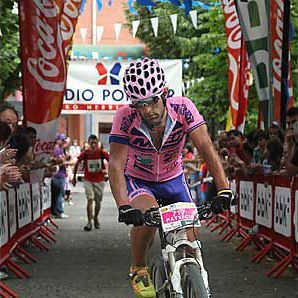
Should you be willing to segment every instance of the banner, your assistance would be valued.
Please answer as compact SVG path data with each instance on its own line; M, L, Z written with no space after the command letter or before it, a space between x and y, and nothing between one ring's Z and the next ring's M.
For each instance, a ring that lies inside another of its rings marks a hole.
M240 181L239 191L240 197L240 216L247 219L252 220L253 220L254 210L254 185L252 181Z
M90 110L113 110L124 104L128 104L129 102L125 95L122 81L125 69L129 66L130 62L128 61L115 62L111 61L71 61L69 65L68 74L67 87L65 93L63 108L64 112L67 110L72 110L82 114ZM164 69L166 81L166 85L170 90L170 96L182 96L182 60L159 60L160 65Z
M272 113L273 106L271 90L271 66L270 55L268 47L269 43L268 24L268 15L267 8L269 0L258 0L260 1L251 0L243 1L237 0L237 11L243 36L244 36L246 48L248 53L258 96L260 101L260 107L262 114L262 118L264 122L265 128L269 127L271 123L273 114Z
M35 183L31 185L32 206L32 218L34 222L40 215L41 217L41 200L40 189L40 185L39 183Z
M281 120L281 113L282 111L281 106L283 105L282 94L281 94L283 82L287 82L285 87L287 87L288 101L286 105L287 106L293 102L293 96L291 88L292 86L291 69L291 65L290 54L288 63L289 67L288 75L286 78L282 78L282 64L283 56L284 34L285 25L284 22L284 14L285 0L271 0L270 11L272 44L271 49L272 47L273 79L273 87L274 109L274 120L280 122ZM286 28L287 30L290 28Z
M42 212L50 208L51 206L51 190L50 186L45 186L47 185L41 187L41 189L42 201L41 199L42 205Z
M15 233L17 229L17 225L16 200L16 193L14 188L9 188L8 193L8 203L9 221L9 226L10 238L12 238Z
M256 194L256 223L269 228L272 228L272 207L273 201L272 186L258 183L257 185Z
M66 57L71 44L81 0L69 0L65 1L59 0L28 0L19 2L20 8L20 31L22 74L23 96L23 107L25 120L28 126L33 126L37 131L38 147L42 152L37 153L46 155L53 150L53 142L57 128L57 119L59 116L62 108L64 91L65 90L67 73Z
M17 200L18 220L18 228L20 228L30 223L31 223L32 217L31 219L32 214L31 209L31 201L30 186L29 182L24 184L20 184L17 189Z
M287 237L291 236L291 190L290 188L280 187L276 187L275 190L275 198L274 219L275 217L274 224L274 230L278 233L283 235Z
M67 59L71 45L76 25L80 11L81 4L82 0L65 0L64 2L63 9L61 17L61 22L60 26L61 30L63 43L62 46L64 50L65 56Z
M7 204L7 200L6 193L2 191L1 193L0 191L0 247L4 246L7 243L9 235L8 230L8 223Z
M232 0L222 0L222 4L225 21L225 26L227 38L228 63L229 67L228 74L228 90L230 102L230 109L232 113L232 127L243 132L244 130L244 124L247 107L248 94L249 88L248 82L249 68L248 58L240 26L234 1Z

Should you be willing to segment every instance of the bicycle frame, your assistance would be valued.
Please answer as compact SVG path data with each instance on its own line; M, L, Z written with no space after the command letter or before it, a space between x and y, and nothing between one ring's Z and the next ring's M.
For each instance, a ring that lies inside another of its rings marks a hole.
M167 264L170 266L165 266L166 275L168 280L165 282L170 282L171 285L174 291L182 297L183 295L181 284L181 280L180 267L188 263L193 263L200 267L200 271L206 288L210 297L210 293L208 279L208 274L204 267L201 247L201 243L197 240L193 241L189 241L188 238L187 231L192 228L183 228L165 233L163 230L161 224L158 227L161 244L163 260L165 265ZM175 254L179 248L183 247L183 256L178 260L176 260ZM186 248L192 249L194 252L194 257L187 257ZM168 267L170 272L167 271Z

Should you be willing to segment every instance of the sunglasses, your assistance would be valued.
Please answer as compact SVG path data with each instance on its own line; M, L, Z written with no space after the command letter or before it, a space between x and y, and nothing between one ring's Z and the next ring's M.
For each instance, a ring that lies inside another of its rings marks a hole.
M135 101L131 100L131 107L136 108L142 108L147 107L153 105L159 101L161 97L159 96L152 96L154 97L150 97L140 101Z

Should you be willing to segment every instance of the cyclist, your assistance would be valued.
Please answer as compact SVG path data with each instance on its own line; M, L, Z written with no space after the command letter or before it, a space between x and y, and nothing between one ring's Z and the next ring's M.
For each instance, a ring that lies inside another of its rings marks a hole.
M164 72L156 60L145 57L141 60L132 62L125 72L123 80L125 93L132 104L120 108L116 113L109 139L110 147L109 173L111 189L119 211L119 222L135 225L131 231L131 247L132 261L130 269L130 274L132 287L137 297L156 297L153 284L148 273L145 260L147 250L152 242L156 229L146 226L142 226L143 222L142 212L158 205L157 200L163 205L179 202L193 202L183 172L182 153L186 134L188 134L193 143L204 157L210 172L214 177L218 191L218 197L214 207L219 212L228 208L228 203L232 197L232 192L228 187L226 177L219 158L209 137L206 123L190 99L183 97L168 97Z

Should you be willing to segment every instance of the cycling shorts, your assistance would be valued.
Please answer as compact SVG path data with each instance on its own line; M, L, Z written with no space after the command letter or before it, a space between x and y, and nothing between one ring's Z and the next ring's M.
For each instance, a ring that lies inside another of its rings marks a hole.
M128 195L129 200L131 201L141 195L148 195L156 199L160 205L165 206L173 203L180 202L193 202L190 191L186 182L184 174L183 173L175 178L162 182L155 182L147 181L130 176L126 176L126 180Z

